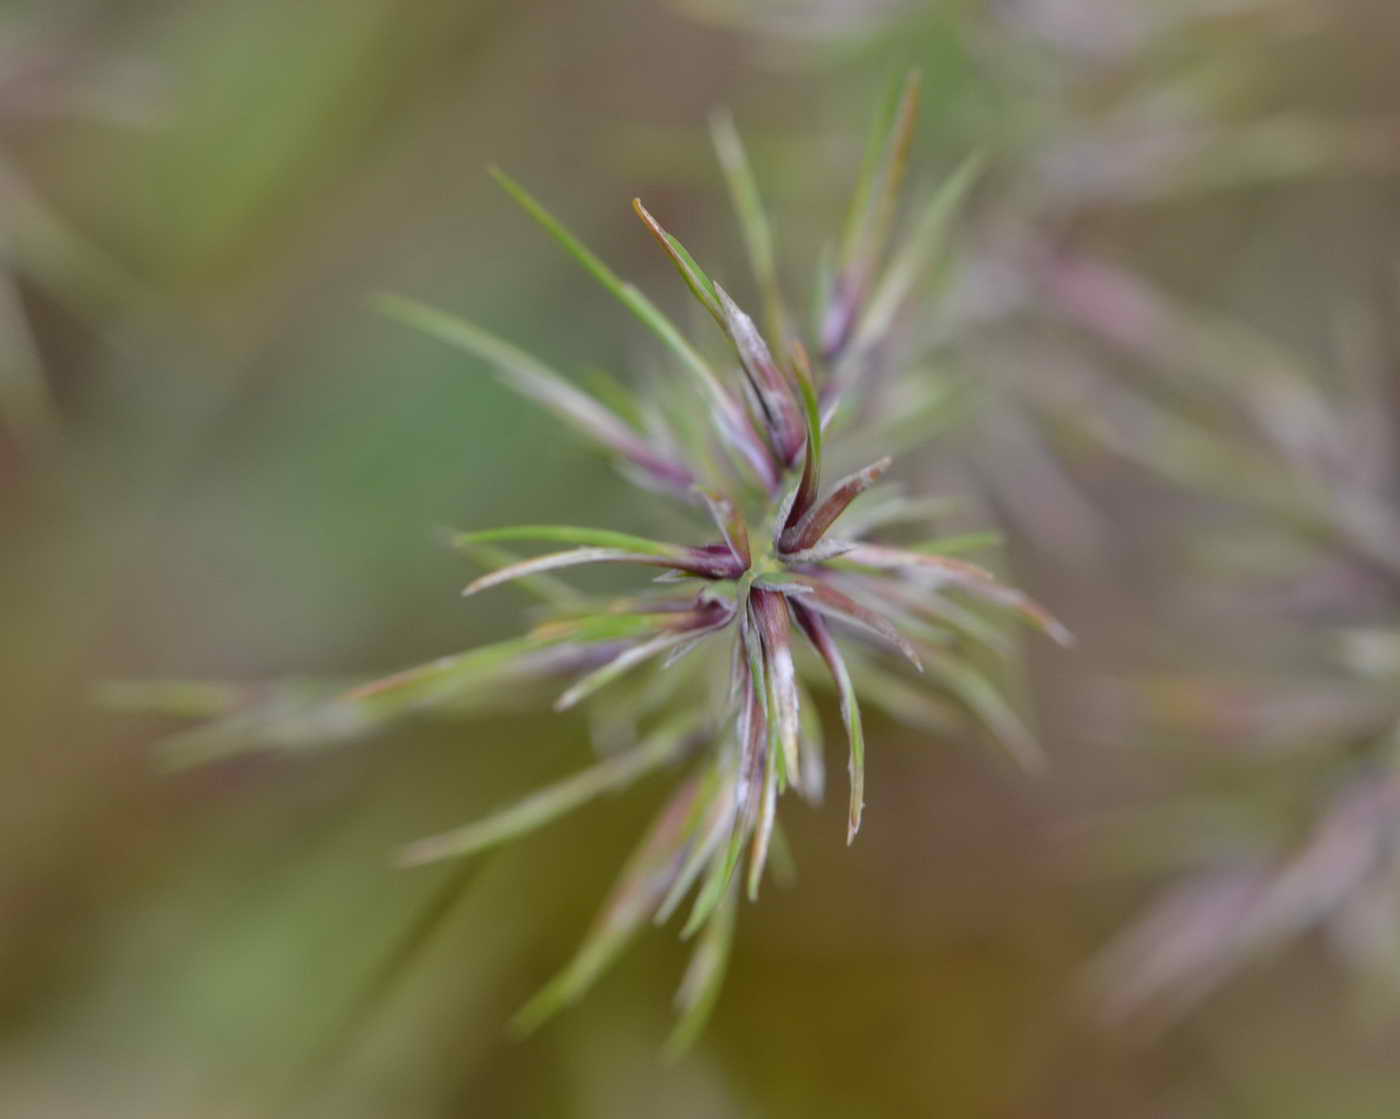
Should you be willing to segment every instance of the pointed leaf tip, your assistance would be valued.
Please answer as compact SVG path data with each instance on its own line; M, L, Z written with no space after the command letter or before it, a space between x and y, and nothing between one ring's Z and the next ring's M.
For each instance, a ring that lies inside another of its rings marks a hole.
M888 471L894 462L891 457L885 456L870 465L839 480L824 501L812 505L804 515L783 532L780 538L780 549L788 553L805 551L814 547L827 531L857 497L876 484Z
M893 84L870 131L842 242L839 271L834 279L821 330L823 352L830 361L838 358L851 340L856 325L864 311L874 274L885 254L903 182L918 113L922 75L914 68Z
M680 274L697 299L722 326L724 319L715 284L697 263L679 240L665 230L639 199L634 197L632 205L635 212L670 258Z
M753 273L762 296L764 309L764 326L780 357L787 348L790 329L777 275L773 235L744 146L732 118L726 111L716 110L710 117L711 135L741 229Z
M552 553L513 563L481 576L463 588L463 595L468 596L519 578L565 567L596 563L626 563L673 568L677 566L685 567L689 561L673 559L667 556L605 547L582 547L562 552Z
M850 784L847 842L852 843L860 827L864 804L864 738L858 698L846 664L834 639L822 618L798 601L791 604L793 615L826 665L837 688L839 706L846 729L850 750L849 770Z
M372 306L380 313L485 362L504 386L553 413L556 417L637 467L651 482L672 490L685 490L694 480L690 470L653 449L644 437L603 404L535 357L472 323L428 305L386 292L372 298Z
M761 457L762 447L751 445L741 423L742 413L735 399L721 383L713 370L668 318L635 286L624 281L565 227L551 212L499 168L493 168L491 174L500 186L607 290L674 353L700 382L716 407L734 430L725 433L746 458L752 461L760 476L766 476L767 468Z

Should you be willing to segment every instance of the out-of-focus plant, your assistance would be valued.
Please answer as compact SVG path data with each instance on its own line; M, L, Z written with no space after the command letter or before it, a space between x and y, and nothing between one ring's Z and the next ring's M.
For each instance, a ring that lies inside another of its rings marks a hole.
M53 425L53 404L39 349L21 293L22 283L31 283L52 295L55 300L89 316L139 295L137 282L74 225L31 179L12 151L34 126L72 118L127 127L149 124L152 106L140 85L110 66L97 79L79 76L89 50L76 32L40 31L37 17L0 15L0 54L0 437L27 451L46 441Z
M1180 880L1094 964L1094 984L1109 1015L1166 1022L1191 1008L1239 969L1268 957L1292 939L1316 930L1374 985L1400 994L1400 705L1394 696L1400 655L1396 608L1400 582L1400 519L1393 510L1398 446L1391 375L1366 339L1365 317L1343 315L1341 370L1324 377L1282 346L1250 330L1181 304L1123 268L1083 257L1059 260L1049 274L1047 306L1117 358L1170 377L1171 393L1149 391L1083 360L1062 360L1029 391L1061 445L1100 449L1234 511L1225 522L1199 528L1185 556L1213 611L1222 611L1251 635L1251 648L1185 673L1125 677L1114 688L1147 730L1213 745L1205 787L1117 817L1099 841L1155 868L1176 868Z
M1394 117L1380 109L1298 103L1293 65L1258 66L1238 52L1305 61L1299 44L1355 33L1333 10L1305 0L1113 6L1117 19L1087 18L1111 6L1073 2L1008 4L1003 16L1037 51L1074 60L1074 66L1016 66L1046 92L1046 141L1024 144L1020 174L990 224L982 272L965 287L963 309L983 326L981 362L1020 367L1015 387L1031 421L988 471L1020 528L1048 552L1090 566L1104 560L1118 530L1096 512L1092 493L1173 487L1199 499L1183 534L1153 537L1178 574L1164 588L1178 617L1197 615L1214 644L1191 651L1186 671L1124 671L1099 696L1098 712L1126 713L1113 738L1166 739L1176 793L1118 806L1086 847L1143 871L1176 870L1181 878L1095 962L1092 985L1108 1018L1166 1024L1190 1010L1228 978L1319 929L1350 963L1400 990L1400 789L1394 769L1400 710L1394 700L1400 521L1393 512L1397 456L1392 378L1359 311L1337 316L1346 345L1333 370L1317 370L1293 348L1206 304L1169 297L1132 258L1137 221L1146 256L1162 208L1212 191L1224 206L1248 189L1281 189L1292 182L1394 175ZM993 56L1011 62L1028 56L1004 45ZM1105 226L1118 234L1112 253L1103 248Z
M791 860L776 815L777 798L789 788L816 802L825 783L821 728L809 691L834 689L849 746L848 841L858 832L864 801L863 700L914 726L943 731L971 712L1027 767L1040 764L1037 744L987 671L985 651L1008 652L1005 636L981 608L1017 613L1062 643L1067 631L1028 598L953 553L986 543L982 536L909 539L942 505L880 483L896 452L922 441L951 403L947 384L929 376L902 351L898 318L945 250L953 217L976 175L971 159L939 186L902 238L893 235L918 104L919 76L895 84L876 118L843 234L829 254L813 305L810 352L777 285L773 235L737 131L727 117L716 117L712 131L759 289L763 330L640 203L633 207L718 329L724 356L706 357L641 291L619 278L532 196L501 172L492 172L506 191L663 343L687 377L636 395L613 383L594 396L510 343L444 312L393 295L377 300L380 310L487 363L506 387L536 402L608 452L640 488L662 499L683 543L567 525L531 525L451 534L451 544L489 570L466 587L468 595L511 582L542 601L547 615L529 634L364 683L237 685L182 683L113 685L109 701L210 720L163 743L166 756L178 763L206 760L252 747L299 748L371 732L393 719L431 709L473 714L505 700L527 700L562 674L576 677L554 704L560 711L588 701L599 763L485 820L413 843L400 854L405 866L474 854L500 845L652 770L671 769L681 777L572 962L518 1014L516 1025L528 1029L580 995L649 918L662 924L693 894L681 936L701 935L680 991L676 1047L696 1036L720 987L740 892L754 898L770 862L776 873ZM657 568L657 584L620 598L598 598L558 581L556 571L596 562ZM886 662L892 652L928 675L930 687L918 687ZM504 548L521 542L567 545L565 549L523 559ZM837 643L838 632L862 639L859 648Z
M1090 828L1085 858L1180 874L1180 883L1101 956L1092 983L1108 1018L1172 1022L1230 977L1316 930L1381 990L1400 988L1400 801L1396 773L1400 521L1394 513L1397 470L1394 373L1381 359L1318 372L1291 346L1246 327L1203 294L1178 302L1147 279L1155 256L1193 284L1213 284L1210 237L1191 225L1233 214L1258 242L1299 236L1290 219L1318 215L1317 196L1344 183L1357 193L1397 173L1392 62L1380 44L1394 41L1394 8L1316 0L1005 0L961 7L961 45L1001 79L960 115L980 127L1002 189L983 207L985 235L960 276L951 325L970 366L1012 386L981 463L1000 507L1022 538L1086 583L1134 552L1095 497L1152 505L1151 563L1172 569L1149 584L1172 614L1202 619L1193 643L1153 630L1143 661L1189 660L1188 670L1121 675L1076 708L1112 727L1112 749L1165 737L1161 751L1137 750L1140 765L1184 796L1133 793L1112 810L1113 827ZM863 33L845 44L851 57L895 39L905 50L946 8L814 3L799 5L810 14L839 13ZM744 24L799 50L821 34L776 15L789 5L686 1L684 9ZM1296 215L1269 227L1260 213L1288 189L1305 197ZM1296 278L1267 275L1247 302L1277 301ZM1165 531L1186 489L1196 497L1177 537ZM1344 324L1351 357L1367 352L1352 318ZM832 37L809 55L823 60L840 47Z
M1397 166L1391 142L1397 120L1385 111L1320 104L1315 97L1299 98L1299 88L1315 93L1308 81L1309 48L1345 24L1335 6L1314 0L1203 0L1181 3L1159 0L1014 0L989 7L996 30L983 35L978 53L1006 77L1007 86L1035 98L1036 109L1018 120L1019 134L1009 137L1023 160L1017 190L1024 217L1032 208L1041 220L1081 218L1217 192L1347 173L1378 173Z
M825 47L834 45L845 47L862 42L907 18L923 6L908 0L763 0L757 3L746 3L741 0L671 0L674 9L699 22L773 40L791 41Z
M1189 660L1187 670L1135 672L1121 663L1111 684L1074 704L1089 717L1072 732L1123 743L1167 739L1154 757L1174 795L1132 794L1111 811L1112 826L1086 828L1085 857L1142 872L1182 871L1181 883L1105 952L1092 971L1098 1005L1109 1018L1172 1022L1240 970L1319 928L1352 964L1400 988L1400 799L1394 765L1400 710L1393 696L1400 646L1395 614L1400 567L1394 376L1380 364L1319 372L1288 346L1200 299L1175 301L1148 279L1154 255L1200 284L1203 266L1177 259L1201 243L1190 222L1237 206L1242 219L1257 194L1394 179L1397 117L1360 42L1390 41L1381 9L1309 0L1009 0L961 8L959 44L1000 81L967 86L969 104L945 119L974 122L993 158L982 224L939 329L953 336L964 365L1010 389L989 425L979 468L1014 531L1072 579L1096 582L1130 548L1096 496L1151 502L1154 561L1174 570L1152 585L1176 616L1203 616L1204 644L1146 649L1142 661ZM851 58L895 40L908 50L928 28L945 26L945 9L810 3L806 11L844 13L864 34L844 44ZM799 51L817 36L774 17L784 4L746 6L688 0L686 10L745 23ZM1197 499L1179 537L1163 531L1185 489ZM1321 90L1320 59L1362 62ZM1353 316L1346 324L1352 355L1365 351ZM834 40L809 57L828 59Z

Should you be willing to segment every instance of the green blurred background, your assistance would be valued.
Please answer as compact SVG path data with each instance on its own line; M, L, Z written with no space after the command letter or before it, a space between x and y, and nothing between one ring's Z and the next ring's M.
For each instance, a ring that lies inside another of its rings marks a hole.
M1204 312L1245 322L1326 367L1341 302L1372 315L1381 367L1393 378L1400 151L1400 21L1390 0L1109 0L460 2L456 0L211 0L200 2L39 0L0 7L0 1003L0 1114L20 1116L1389 1116L1400 1110L1395 1031L1307 940L1258 964L1185 1021L1155 1033L1103 1027L1085 996L1082 967L1149 893L1140 866L1090 820L1140 807L1173 783L1250 780L1214 764L1239 743L1227 727L1150 746L1151 730L1103 681L1130 666L1220 672L1271 660L1280 639L1267 621L1222 612L1182 561L1203 528L1243 514L1199 507L1121 457L1079 453L1073 484L1049 465L1031 404L1063 370L1054 330L1024 322L1026 259L1071 244L1150 274ZM718 275L741 274L742 252L704 126L711 108L732 108L777 221L785 276L802 293L822 240L839 222L871 106L889 75L912 63L926 75L914 179L927 186L977 148L993 166L970 223L959 368L979 378L981 411L921 467L931 491L974 491L1008 535L1011 569L1082 636L1072 655L1032 649L1029 692L1054 766L1033 780L995 763L977 745L873 725L866 830L847 851L840 803L787 814L801 880L743 911L731 975L706 1037L677 1065L659 1059L683 952L668 930L647 936L581 1004L523 1043L506 1037L504 1021L568 954L658 797L646 783L483 861L408 873L389 864L395 845L471 817L579 764L589 749L579 720L540 714L410 731L310 757L253 758L168 777L151 764L152 726L97 709L93 683L114 676L268 677L380 672L513 633L518 599L459 599L464 570L432 537L434 526L561 521L633 528L643 516L608 465L459 356L373 315L366 297L390 288L460 311L573 373L646 377L663 364L652 342L492 186L485 165L508 167L616 267L682 315L682 293L627 205L640 193ZM1390 618L1390 598L1367 594L1359 617Z

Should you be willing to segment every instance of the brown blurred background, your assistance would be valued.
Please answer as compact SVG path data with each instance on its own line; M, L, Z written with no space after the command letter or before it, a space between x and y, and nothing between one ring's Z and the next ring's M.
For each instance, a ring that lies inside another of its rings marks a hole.
M1314 638L1337 625L1394 628L1395 578L1312 536L1305 580L1268 543L1278 507L1236 501L1193 443L1162 452L1104 386L1125 385L1222 442L1240 433L1260 337L1325 396L1365 380L1338 443L1378 449L1357 485L1393 497L1400 18L1387 0L1033 0L512 3L370 0L33 1L0 10L0 982L0 1113L19 1116L908 1116L1381 1117L1400 1110L1393 1008L1307 930L1255 958L1188 1014L1150 1029L1104 1023L1083 969L1176 868L1216 856L1208 805L1269 786L1305 803L1361 733L1330 714L1339 701ZM914 179L927 187L976 148L991 160L969 221L945 361L980 384L978 413L916 467L933 492L973 492L1007 536L1010 569L1082 637L1072 654L1030 648L1028 694L1054 765L1044 778L1015 774L972 741L937 741L873 721L866 830L847 851L839 805L787 812L801 880L743 910L731 975L707 1035L675 1066L658 1055L684 954L669 929L646 936L580 1005L524 1043L505 1036L507 1017L566 957L657 798L646 784L473 864L400 873L385 853L575 767L588 753L581 723L546 713L406 732L307 757L254 757L169 777L151 764L151 725L99 709L91 695L110 676L254 678L381 671L501 637L518 625L510 597L460 600L461 563L433 542L433 527L530 520L626 525L632 496L606 466L460 357L373 315L366 297L391 288L461 311L572 372L647 376L661 360L637 326L502 197L483 170L501 163L668 309L682 296L627 204L654 198L716 274L739 273L743 255L704 125L717 104L734 110L778 226L785 279L802 294L822 241L839 222L870 109L888 75L910 64L926 75ZM1151 284L1182 316L1145 341L1135 283ZM1275 723L1310 740L1271 752ZM1119 433L1089 441L1065 412Z

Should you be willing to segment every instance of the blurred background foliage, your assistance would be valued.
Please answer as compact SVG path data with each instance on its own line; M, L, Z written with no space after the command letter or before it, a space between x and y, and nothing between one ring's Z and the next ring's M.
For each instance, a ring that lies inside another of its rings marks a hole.
M1386 0L820 0L534 3L36 0L0 10L0 711L0 1111L17 1115L627 1115L1384 1116L1400 1107L1394 1016L1394 794L1396 302L1400 10ZM640 787L484 860L405 874L388 852L578 767L587 750L579 723L543 713L409 732L305 758L256 758L169 777L151 764L152 730L92 706L93 682L116 675L265 676L383 671L508 634L518 599L459 600L462 570L431 529L528 520L635 526L625 488L598 458L458 356L370 314L366 295L393 288L465 313L570 372L644 376L663 365L656 348L494 190L482 169L498 162L545 197L587 241L685 321L683 295L626 203L645 196L718 276L742 275L742 250L704 128L716 104L734 110L777 223L783 269L802 278L840 216L872 99L890 73L914 63L926 76L915 192L979 149L990 158L938 332L945 360L979 384L976 414L915 466L933 492L974 492L1005 533L1015 575L1081 635L1074 654L1033 649L1028 683L1053 767L1032 781L965 744L872 724L865 831L846 851L840 801L786 817L802 879L744 914L729 982L707 1036L680 1064L658 1060L683 951L667 933L646 937L580 1005L522 1044L502 1024L569 952L656 797ZM1167 889L1246 882L1167 920L1168 935L1110 942ZM1299 864L1262 917L1238 898Z

